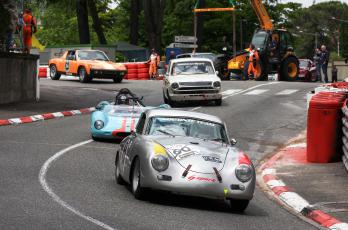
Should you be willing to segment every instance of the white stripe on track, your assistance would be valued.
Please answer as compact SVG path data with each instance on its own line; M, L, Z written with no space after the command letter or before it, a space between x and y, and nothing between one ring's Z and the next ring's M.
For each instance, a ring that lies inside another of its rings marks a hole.
M334 230L348 230L348 224L346 223L339 223L335 224L329 227L329 229Z
M289 95L294 93L298 91L297 89L288 89L281 91L276 94L277 95Z
M39 174L39 181L42 187L48 194L52 199L63 207L67 209L78 216L104 229L109 230L115 230L117 229L111 227L108 225L81 212L73 207L63 200L56 194L54 192L49 186L46 180L46 175L48 170L53 162L54 162L60 157L66 153L74 149L87 144L93 141L94 140L87 140L68 147L56 153L45 162L41 168Z
M268 91L270 90L267 89L257 89L253 90L244 94L245 95L259 95Z

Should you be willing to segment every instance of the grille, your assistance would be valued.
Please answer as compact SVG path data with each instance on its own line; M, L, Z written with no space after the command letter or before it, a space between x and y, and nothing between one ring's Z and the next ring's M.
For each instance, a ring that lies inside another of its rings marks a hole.
M210 80L209 82L205 81L207 82L179 82L179 85L182 86L211 86L212 84L212 83Z

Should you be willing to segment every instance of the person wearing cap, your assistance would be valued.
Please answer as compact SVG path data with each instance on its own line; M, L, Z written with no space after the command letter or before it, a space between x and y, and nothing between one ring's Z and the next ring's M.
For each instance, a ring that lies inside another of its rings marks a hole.
M36 21L32 14L31 9L27 9L24 11L23 18L23 23L24 21L23 30L23 37L24 49L24 53L28 53L29 55L32 45L32 35L34 32L35 34L37 30Z
M155 51L155 49L153 49L152 48L151 53L148 63L149 61L149 71L150 79L154 79L156 77L157 73L157 66L159 65L160 61L160 57Z

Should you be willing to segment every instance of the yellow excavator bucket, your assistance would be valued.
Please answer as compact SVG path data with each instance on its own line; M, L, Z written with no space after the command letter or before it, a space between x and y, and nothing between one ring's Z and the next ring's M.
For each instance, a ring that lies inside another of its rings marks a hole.
M35 48L39 49L40 51L44 51L45 47L46 46L43 46L35 36L34 34L32 37L32 47Z

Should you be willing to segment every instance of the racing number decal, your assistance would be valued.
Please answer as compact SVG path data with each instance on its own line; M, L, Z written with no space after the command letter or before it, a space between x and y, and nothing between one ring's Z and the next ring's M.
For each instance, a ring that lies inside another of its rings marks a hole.
M170 146L171 153L172 151L173 157L174 157L178 160L180 160L186 157L192 156L193 155L197 155L201 153L192 149L188 146L184 145L175 145L171 147Z

